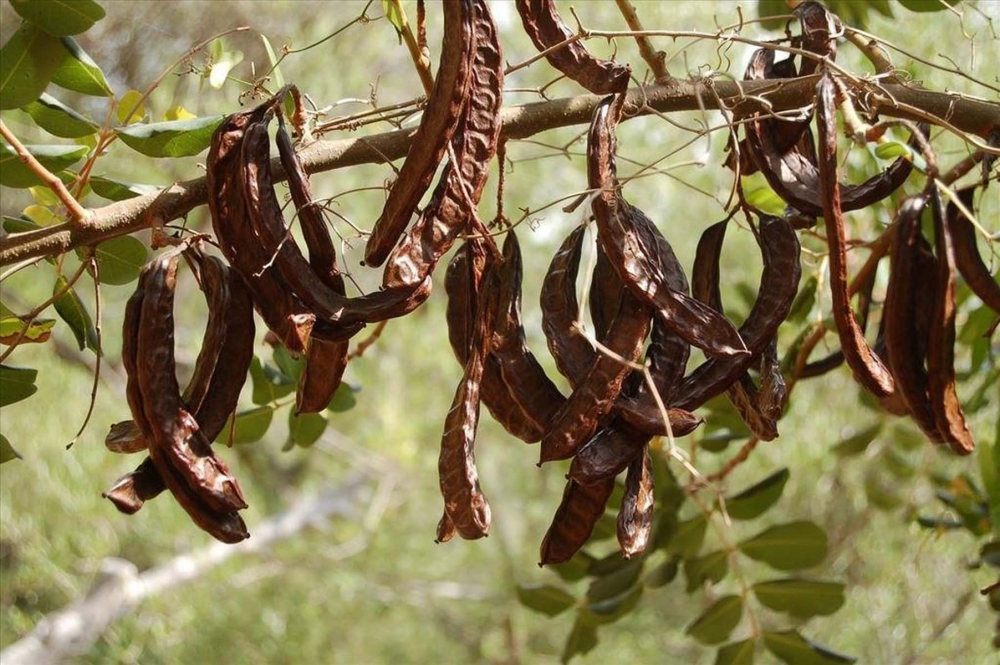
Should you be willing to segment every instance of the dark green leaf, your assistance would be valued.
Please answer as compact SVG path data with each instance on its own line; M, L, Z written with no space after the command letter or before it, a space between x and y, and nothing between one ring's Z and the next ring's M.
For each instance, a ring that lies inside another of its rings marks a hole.
M684 562L684 569L687 582L685 592L690 593L701 587L707 581L717 583L724 578L728 571L728 553L722 549L695 559L689 559Z
M90 151L86 146L72 145L26 145L25 148L47 169L52 172L60 171L83 158ZM25 165L21 161L15 152L5 143L0 143L0 184L14 188L26 188L42 184L40 179Z
M752 665L754 661L755 642L752 638L738 642L736 642L720 647L716 655L715 665Z
M624 566L608 575L595 579L588 588L586 596L587 601L592 604L618 596L632 587L640 577L643 567L642 558L636 558L627 562Z
M779 570L792 570L811 567L819 564L825 559L828 549L827 534L816 524L806 521L798 521L769 528L754 537L739 544L739 549L750 558L763 562Z
M0 365L0 408L26 399L38 391L35 382L37 376L37 369L21 368L5 365Z
M690 519L678 523L677 528L667 547L668 551L675 553L686 559L696 556L703 543L707 527L707 522L704 515L700 514Z
M14 459L22 459L22 457L12 446L9 441L4 435L0 434L0 465Z
M61 51L62 57L58 67L52 77L52 82L62 88L93 96L110 97L114 94L101 69L77 43L73 38L67 36L60 39L63 47Z
M672 582L678 573L680 558L676 556L672 556L667 561L656 567L645 576L644 581L645 585L650 588L659 588Z
M14 33L0 49L0 109L10 109L22 107L38 98L43 92L56 71L62 57L62 51L57 40L27 21Z
M5 215L3 218L3 229L8 233L14 234L37 230L42 227L29 219L9 217Z
M1000 541L994 540L984 544L980 550L980 557L984 563L996 568L1000 568Z
M96 22L105 17L105 10L93 0L10 0L15 11L23 18L55 37L78 34L86 31Z
M644 588L642 584L636 584L618 595L587 605L586 612L587 620L599 624L611 623L618 620L636 607L642 595Z
M789 477L789 470L785 468L770 475L761 481L736 495L725 500L725 506L730 518L737 520L749 520L758 517L779 500Z
M93 176L88 180L94 192L101 197L114 201L120 201L159 191L160 188L150 185L122 182L101 176Z
M269 406L262 406L236 413L235 431L233 437L233 444L239 444L252 443L260 440L266 433L273 418L273 408ZM226 425L215 440L220 443L228 443L233 419L231 415Z
M335 413L345 412L353 408L357 402L355 394L361 390L343 381L335 393L330 403L326 409Z
M582 615L578 615L575 621L571 632L567 639L561 659L561 663L565 665L571 661L574 656L588 654L598 643L596 626L586 621Z
M97 335L93 321L83 302L71 286L64 294L55 301L54 306L60 317L69 326L77 340L80 351L88 348L96 353L98 348ZM68 283L65 277L59 276L56 281L53 290L54 294L65 288Z
M716 453L724 451L732 441L745 439L749 432L744 429L734 430L727 428L720 428L706 433L699 441L699 447L709 452Z
M617 519L613 514L605 512L596 523L589 541L587 541L592 543L611 538L615 536L617 532Z
M131 148L147 156L157 158L169 157L174 158L197 155L209 146L212 135L225 116L218 115L201 118L148 124L137 124L114 129L120 139Z
M914 12L935 12L947 9L947 6L954 6L962 0L899 0L900 4L907 9Z
M987 498L990 520L994 534L1000 535L1000 436L992 445L985 441L980 442L978 448L978 458L981 476Z
M742 599L736 595L729 595L719 599L691 624L686 628L685 632L704 644L711 645L723 642L739 623L742 616L743 608Z
M786 15L791 15L791 9L785 4L785 0L759 0L757 4L758 13L758 17L762 19L768 19L761 24L768 29L777 29L783 26L787 19L776 19L771 17Z
M44 92L38 99L24 106L22 110L29 114L39 127L56 136L64 138L77 138L93 134L97 130L96 125L57 99Z
M830 665L855 663L856 658L839 654L806 639L794 630L778 632L763 631L765 648L782 661L791 665Z
M759 602L770 609L780 612L784 612L798 618L806 618L819 615L825 616L835 613L844 603L844 584L831 582L819 582L790 578L754 584L753 590Z
M520 602L527 607L550 617L558 615L570 608L576 603L575 597L561 588L548 584L517 584L517 595Z
M588 575L595 577L604 577L609 575L630 565L631 561L622 557L620 552L616 549L604 557L593 561L588 571Z
M595 561L594 557L585 551L580 549L569 561L559 564L549 566L549 568L558 574L561 579L570 582L577 581L584 578Z
M295 390L295 382L280 371L268 365L263 365L259 358L255 356L251 362L250 373L252 384L252 403L259 405L269 404Z
M880 432L883 424L879 422L874 425L858 432L836 444L833 448L834 453L840 456L844 457L857 455L865 451L872 441L877 437Z
M321 413L307 413L296 416L293 410L289 410L289 441L301 447L310 447L321 437L328 424L326 416Z
M865 475L865 481L864 486L867 499L872 506L880 510L887 511L894 510L902 505L903 499L898 493L887 487L880 479L877 473L873 470Z
M943 517L939 518L935 517L917 516L917 524L924 528L941 531L945 531L959 529L963 527L963 523L951 517Z
M797 322L803 322L811 311L815 302L818 285L818 278L814 275L810 275L800 288L792 305L787 318L788 321Z
M147 260L147 248L142 242L131 236L121 236L101 243L94 249L100 273L99 277L102 284L115 285L122 285L130 283L136 279Z

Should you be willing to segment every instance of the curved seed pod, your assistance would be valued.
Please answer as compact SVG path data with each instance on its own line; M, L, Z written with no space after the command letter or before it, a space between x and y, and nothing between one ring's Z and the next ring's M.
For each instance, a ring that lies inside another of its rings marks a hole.
M813 217L823 215L822 186L827 180L808 153L800 149L780 150L780 144L775 138L775 121L758 120L746 124L747 149L771 187L784 200L802 213ZM839 185L842 212L864 208L889 196L905 182L912 169L912 162L902 157L895 161L884 171L857 185ZM752 80L773 77L774 51L762 49L754 53L744 79ZM918 148L915 137L908 142L911 148ZM831 91L829 114L834 112L833 100ZM927 125L919 125L920 132L927 135ZM820 144L824 143L821 129ZM826 86L821 79L820 86Z
M408 224L411 216L428 186L453 134L457 129L462 108L468 102L471 70L477 36L473 24L473 0L446 0L443 4L444 28L441 57L432 92L407 156L366 245L365 263L370 266L378 266L386 259Z
M829 249L830 283L833 305L833 314L845 359L859 384L878 398L890 397L894 391L894 382L891 374L869 347L851 309L848 287L846 252L847 239L842 212L840 184L838 180L836 134L835 101L834 85L828 74L824 74L817 87L817 123L821 148L819 165L821 178L819 190L823 197L823 212Z
M543 539L540 548L540 565L552 565L568 561L589 539L597 522L604 513L606 505L615 487L615 482L613 478L591 485L581 485L571 480L567 482L561 502Z
M962 455L971 453L975 445L956 391L954 363L955 325L955 264L953 247L949 229L944 222L945 210L936 188L932 192L934 232L938 266L937 281L927 352L928 388L938 431L955 453Z
M222 350L223 342L232 331L229 327L228 311L230 298L229 283L227 278L228 268L219 260L213 257L207 257L196 251L186 253L191 259L190 264L200 275L200 287L204 294L208 305L208 317L200 351L197 357L192 376L182 395L182 399L190 413L195 413L199 410L209 391L211 379L215 372Z
M147 457L135 470L118 479L110 489L103 493L102 497L110 500L120 512L131 515L137 513L146 501L155 497L167 489L163 479L150 458Z
M762 414L767 418L773 421L779 420L783 414L787 403L787 389L781 369L777 348L777 337L773 337L761 357L761 365L760 369L761 381L757 398L757 404Z
M894 380L894 387L913 419L932 442L941 440L927 390L928 377L924 367L924 356L917 327L917 314L918 302L926 300L934 302L933 298L918 290L919 270L918 262L921 214L927 203L926 196L918 196L904 202L897 218L890 265L891 269L883 313L884 337L887 358Z
M648 544L653 522L654 499L653 495L654 485L649 445L643 447L642 454L634 459L629 465L625 483L625 491L619 511L617 523L617 538L624 558L629 559L645 551Z
M451 540L454 536L456 532L454 524L445 510L437 525L435 542L438 544L445 543Z
M498 295L499 282L494 265L488 263L483 271L471 346L466 364L450 410L446 418L439 460L439 480L447 514L459 535L466 539L476 539L488 535L491 517L490 507L481 490L475 464L475 437L478 425L480 382L482 378L484 361L489 354Z
M594 350L584 336L578 333L574 327L579 310L576 298L576 282L583 245L585 227L579 226L568 235L554 255L542 284L540 299L542 314L542 327L551 354L559 372L569 380L572 385L578 384L592 363Z
M208 506L221 513L246 508L240 487L224 463L216 457L193 416L185 410L181 400L175 374L173 342L174 336L173 301L179 252L169 250L148 265L139 326L137 354L139 391L142 397L144 417L150 428L149 449L162 474L164 463L180 475Z
M296 353L304 351L315 321L315 315L307 311L300 301L278 280L276 270L264 269L270 258L256 241L247 219L240 168L243 138L246 127L254 115L263 112L258 109L235 114L224 120L213 135L208 157L206 173L209 204L214 231L220 247L227 260L240 275L252 295L254 305L270 329L275 332L289 350Z
M796 234L788 222L781 218L763 216L760 220L759 232L762 255L764 265L757 298L740 329L740 334L753 356L733 359L708 359L686 377L677 392L672 406L690 410L697 408L713 397L722 393L737 380L752 364L754 356L759 356L775 336L780 325L787 316L796 295L801 272L799 257L800 249Z
M842 34L842 26L838 18L819 3L810 1L798 5L794 10L794 14L800 19L802 48L832 61L836 60L837 48L836 36ZM813 74L817 69L820 61L810 58L802 58L799 76L807 76Z
M105 439L105 445L107 449L113 452L127 454L143 451L147 448L146 441L133 419L112 424L110 430Z
M545 57L551 65L568 77L595 94L622 92L627 89L631 71L629 67L612 61L597 59L588 52L581 42L577 41L547 53ZM575 36L575 32L568 27L559 15L555 0L516 0L516 6L526 33L539 51L545 51Z
M471 342L470 327L475 315L475 282L479 280L473 276L469 260L469 244L465 243L455 254L446 271L445 287L448 298L446 315L450 345L459 363L466 366ZM502 376L501 363L491 354L485 359L479 395L494 419L512 435L528 443L539 441L544 433L544 426L525 415L520 406L514 399Z
M634 295L653 307L669 328L689 343L703 349L708 356L727 357L747 355L748 351L738 333L726 319L710 308L682 293L669 288L656 262L657 247L650 239L636 232L636 209L625 201L617 190L615 179L614 151L615 97L608 97L596 107L588 139L588 178L590 187L602 191L592 202L602 246L620 278Z
M993 276L980 255L976 245L976 232L974 226L964 215L953 202L949 202L946 215L946 224L951 236L955 265L970 288L985 304L996 312L1000 314L1000 278ZM971 187L958 191L959 200L971 211L973 204L974 188Z

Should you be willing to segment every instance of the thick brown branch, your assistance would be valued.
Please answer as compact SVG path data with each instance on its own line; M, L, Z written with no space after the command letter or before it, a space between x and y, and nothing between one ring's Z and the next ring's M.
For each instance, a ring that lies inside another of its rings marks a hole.
M0 266L35 257L56 254L182 217L206 201L207 191L204 177L179 183L159 192L119 202L94 210L87 228L76 228L67 223L8 237L0 244ZM749 112L760 106L758 100L741 98L750 95L766 99L774 111L796 108L812 102L816 77L737 82L721 80L714 81L717 97L697 92L694 83L683 81L630 90L631 102L662 112L699 110L699 104L716 109L719 101L739 112ZM872 95L865 100L883 115L924 120L928 115L944 118L956 129L982 136L1000 125L1000 104L981 101L899 85L887 85L883 88L891 97ZM367 163L380 163L405 157L414 130L407 129L358 138L314 142L300 153L306 172L315 173ZM574 97L505 108L503 114L505 138L524 138L552 128L588 123L600 96L581 95ZM276 158L272 167L278 177L284 177ZM915 115L910 109L917 109L924 115Z

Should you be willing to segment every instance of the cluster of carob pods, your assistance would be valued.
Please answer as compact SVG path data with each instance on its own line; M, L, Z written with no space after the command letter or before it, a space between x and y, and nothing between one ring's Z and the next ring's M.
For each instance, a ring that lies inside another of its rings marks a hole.
M912 162L902 158L862 185L838 183L835 110L838 83L823 69L816 94L818 146L806 120L792 123L761 114L748 121L734 168L761 171L789 207L781 218L745 207L764 265L756 301L738 329L722 314L719 261L728 220L708 227L699 242L690 282L666 239L647 216L624 199L615 174L616 128L626 103L629 67L592 57L578 40L545 54L551 65L592 92L609 95L596 106L589 132L587 170L599 246L588 300L596 347L577 325L580 313L575 289L585 240L584 227L574 229L555 254L541 288L543 327L556 366L572 387L564 396L528 348L521 318L522 255L512 228L499 249L475 211L500 139L504 57L487 0L445 0L443 51L433 90L410 150L366 245L366 266L386 264L381 290L348 297L328 228L279 114L283 92L257 108L230 115L214 134L207 165L210 207L216 239L229 266L189 244L166 251L146 267L126 310L123 355L132 420L114 425L106 443L114 452L148 452L148 458L105 494L123 512L132 513L167 488L200 527L226 543L249 536L238 511L246 506L238 483L210 446L233 413L253 355L255 310L289 351L306 355L296 401L298 413L323 410L339 385L347 362L347 341L366 324L406 315L429 297L435 266L461 235L465 240L445 271L449 341L464 371L445 423L438 466L444 505L437 540L487 536L491 513L476 473L474 447L481 402L514 437L540 445L541 462L572 459L564 495L541 547L541 563L565 562L587 541L623 470L627 474L617 533L625 557L644 551L651 533L653 500L649 442L658 435L684 436L702 423L693 410L725 392L756 437L773 440L787 398L776 347L778 329L790 311L801 275L797 231L824 217L829 250L833 311L842 351L806 366L803 375L817 375L846 361L859 382L895 414L909 414L930 438L967 454L973 446L956 394L953 363L956 265L979 298L1000 312L1000 288L977 252L973 228L953 204L945 209L933 186L903 202L896 222L889 285L877 344L870 348L864 337L874 277L861 286L860 312L851 311L843 212L864 208L896 191L910 174ZM188 263L209 303L209 321L190 385L181 393L175 376L172 307L180 259ZM517 0L525 30L542 52L574 35L549 0ZM836 55L837 19L816 3L798 8L803 32L792 44L831 59ZM278 115L277 146L308 251L307 259L287 230L272 178L268 124ZM818 59L774 61L774 50L762 49L753 56L746 78L789 77L817 72ZM429 201L411 227L411 218L446 152L449 158ZM918 221L926 205L934 215L934 249L923 238ZM703 350L706 360L685 376L691 345ZM914 128L914 145L926 149L925 128ZM972 203L972 189L959 192L966 206Z

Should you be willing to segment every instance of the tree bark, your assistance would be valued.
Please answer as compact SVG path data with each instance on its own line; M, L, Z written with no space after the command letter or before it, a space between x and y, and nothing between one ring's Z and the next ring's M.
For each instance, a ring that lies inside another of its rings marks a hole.
M167 222L187 214L207 201L206 181L203 177L178 183L164 190L93 209L86 229L66 223L5 237L0 244L0 266L42 256L53 255ZM647 105L660 113L719 108L716 96L728 107L746 114L763 106L749 95L766 99L773 111L802 107L812 102L817 76L799 78L733 82L726 80L714 82L715 96L702 84L681 80L629 90L632 103ZM982 136L1000 127L1000 104L906 86L888 84L880 87L890 96L878 92L865 98L867 104L883 115L919 120L928 119L907 109L907 106L945 120L959 130ZM366 163L381 163L406 156L414 130L407 129L348 139L315 141L299 153L307 173L328 171ZM503 113L503 134L508 138L525 138L549 129L587 123L600 97L590 94L504 108ZM276 158L271 166L278 180L285 177Z

